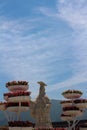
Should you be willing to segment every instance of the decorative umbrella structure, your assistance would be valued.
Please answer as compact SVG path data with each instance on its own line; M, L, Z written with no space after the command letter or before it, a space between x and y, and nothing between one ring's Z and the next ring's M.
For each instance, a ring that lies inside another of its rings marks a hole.
M63 113L61 115L61 119L68 122L69 124L68 130L72 130L72 128L75 130L75 127L78 122L79 122L78 118L80 115L81 117L84 111L86 107L87 109L87 100L85 99L79 99L82 95L83 93L81 91L77 90L68 90L66 91L65 91L61 94L67 99L69 100L64 100L60 102L62 106Z
M31 92L26 90L30 89L29 88L28 82L24 81L14 81L6 83L6 89L7 87L10 92L6 93L3 94L5 95L3 95L6 102L2 103L1 101L0 106L0 110L3 110L4 111L8 121L9 126L9 130L32 130L33 124L32 122L26 121L21 121L20 116L21 112L24 112L29 110L30 100L30 96Z

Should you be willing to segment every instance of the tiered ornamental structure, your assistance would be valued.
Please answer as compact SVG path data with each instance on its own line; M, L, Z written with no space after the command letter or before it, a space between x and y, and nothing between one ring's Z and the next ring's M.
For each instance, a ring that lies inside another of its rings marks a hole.
M48 97L46 96L45 89L46 84L43 82L41 81L37 83L40 84L39 94L35 102L34 102L30 100L30 96L31 92L27 91L29 89L28 82L24 81L13 81L11 82L6 83L6 89L7 87L10 92L6 93L4 93L4 100L5 98L6 102L1 102L0 105L0 110L4 111L8 120L9 128L9 130L68 130L65 128L53 128L52 125L50 117L50 111L51 103ZM34 124L32 122L26 121L21 121L20 118L20 113L24 111L28 111L29 109L30 106L30 112L33 118L37 119L36 120L35 128L33 128Z
M75 127L78 122L77 119L77 117L81 116L83 114L84 110L83 108L86 108L86 102L87 100L85 100L85 103L81 100L83 99L79 99L83 93L81 91L77 90L69 90L65 91L61 94L67 99L69 100L65 100L61 101L62 109L63 109L63 113L61 115L61 119L68 122L69 124L68 130L72 130L72 128L75 130ZM84 105L82 104L84 103ZM72 120L72 124L71 122Z
M87 99L78 99L74 100L74 103L76 106L77 107L84 112L85 110L86 108L87 110ZM87 123L82 124L80 125L80 129L78 130L87 130Z
M9 126L9 130L31 130L33 125L34 124L28 121L21 121L20 116L21 112L24 112L29 110L30 98L30 96L31 92L26 90L30 89L29 88L28 82L24 81L14 81L6 83L6 89L7 87L10 92L6 93L4 93L4 99L7 101L4 103L1 104L3 105L0 105L2 108L2 110L5 110L5 113L7 117Z

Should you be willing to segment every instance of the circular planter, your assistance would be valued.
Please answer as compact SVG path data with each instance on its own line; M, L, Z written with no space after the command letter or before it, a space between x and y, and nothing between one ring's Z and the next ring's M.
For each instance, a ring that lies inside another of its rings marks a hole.
M28 88L28 85L14 85L12 86L8 86L7 88L11 91L13 92L18 91L24 91L28 90L29 86Z
M7 111L8 110L12 112L17 112L21 111L22 112L30 110L29 109L29 107L27 106L20 106L22 107L18 106L11 107L13 106L9 107L7 107Z
M81 116L82 114L83 113L79 110L67 110L63 112L65 115L69 115L76 116Z
M68 99L71 99L80 98L82 94L76 93L72 92L74 93L69 93L63 94L64 97Z
M8 102L26 102L30 101L31 97L30 99L30 96L17 96L13 97L8 97Z
M60 102L62 107L72 106L72 100L71 102L69 101L62 101Z
M85 103L77 103L76 106L80 108L78 109L82 109L87 108L87 102Z
M76 118L74 116L66 115L61 115L61 119L65 121L72 121Z

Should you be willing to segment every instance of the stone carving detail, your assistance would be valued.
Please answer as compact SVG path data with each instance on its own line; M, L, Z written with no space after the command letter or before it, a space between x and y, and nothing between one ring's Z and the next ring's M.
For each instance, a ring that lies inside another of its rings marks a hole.
M45 90L45 86L47 86L44 82L41 81L37 83L40 84L39 94L37 98L36 97L36 101L30 101L30 112L32 117L35 118L36 122L35 128L36 127L37 128L41 127L52 128L52 126L50 116L50 110L51 104L49 99L46 95Z

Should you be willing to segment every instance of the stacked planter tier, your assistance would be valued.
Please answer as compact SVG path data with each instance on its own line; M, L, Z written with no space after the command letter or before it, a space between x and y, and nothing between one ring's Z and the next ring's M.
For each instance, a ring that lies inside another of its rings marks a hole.
M75 122L76 118L76 117L81 116L83 113L82 109L81 109L83 104L81 104L80 100L77 98L80 98L82 94L82 92L78 90L68 90L62 93L62 95L67 99L69 100L64 100L60 102L62 107L63 113L62 115L61 113L61 119L65 121L69 121L67 122L74 121L72 122L75 123L74 120ZM69 130L73 129L71 128L76 126L75 125L75 124L72 125L74 126L70 126L69 125ZM86 104L86 103L85 99L82 103L84 102L84 108Z
M87 130L87 124L82 124L84 125L80 125L80 129L78 130Z
M7 110L8 110L12 112L21 112L29 110L29 103L27 102L8 102L6 105Z
M73 99L80 98L83 93L81 91L77 90L68 90L62 93L62 95L67 99Z
M4 99L9 102L22 102L20 101L25 102L27 101L27 103L30 99L30 94L32 93L25 91L17 91L15 92L5 93L4 95Z
M20 113L23 112L28 111L29 109L30 100L30 96L31 92L27 91L29 89L28 82L24 81L14 81L6 83L6 86L10 92L6 93L4 93L4 99L7 101L5 105L6 110L12 112L12 113L16 112L17 113L17 117L19 117ZM18 121L13 120L12 122L11 119L10 119L8 123L9 125L9 130L31 130L33 125L32 124L32 123L25 121L19 121L20 119L20 118L16 120Z
M64 100L60 102L62 107L63 108L68 106L72 106L72 101L70 100Z
M9 91L15 92L16 91L27 91L28 89L28 82L24 81L14 81L6 83L6 87L10 90Z
M73 121L74 119L75 118L70 115L61 114L61 119L65 121Z
M82 109L87 108L87 99L76 99L74 102L76 106L80 109Z
M62 93L62 95L66 98L70 100L64 100L60 102L62 106L63 110L63 115L61 115L61 119L62 119L66 120L64 119L69 120L74 120L76 116L81 116L82 114L82 112L79 107L75 105L76 106L73 106L74 102L74 99L79 100L77 98L81 97L82 93L81 91L77 90L68 90Z
M73 106L67 106L69 107L64 107L63 109L63 113L66 115L71 115L72 117L75 116L73 117L78 116L82 115L82 111L77 107Z

